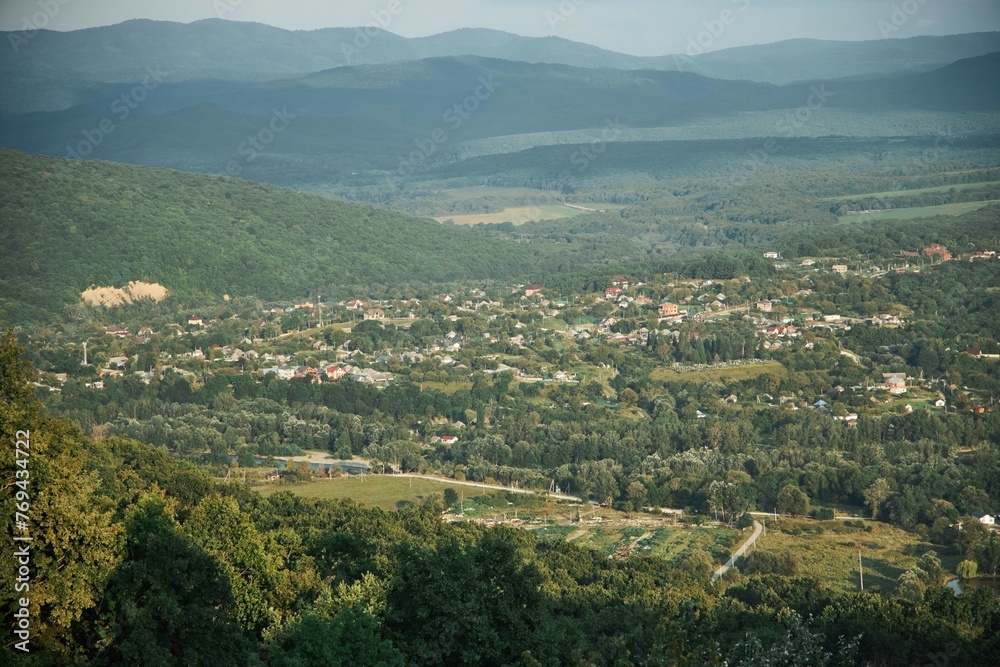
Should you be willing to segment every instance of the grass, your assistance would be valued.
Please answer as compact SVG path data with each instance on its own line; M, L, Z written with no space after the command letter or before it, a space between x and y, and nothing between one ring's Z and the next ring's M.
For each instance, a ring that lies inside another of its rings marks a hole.
M971 183L939 186L916 189L874 193L859 194L820 198L820 201L843 201L855 199L870 198L888 198L900 196L907 196L926 193L948 192L952 190L957 191L963 191L977 189L996 185L1000 185L1000 181L991 181L989 182Z
M650 377L653 381L674 382L692 381L705 382L713 381L734 382L751 379L767 373L785 374L785 369L779 362L771 361L762 364L711 369L698 371L677 371L668 367L660 367L651 372Z
M418 502L436 494L442 494L446 488L452 488L470 500L480 495L493 495L488 490L425 479L375 475L343 477L292 484L274 484L258 489L262 495L267 496L280 491L287 490L302 497L322 500L351 499L363 505L374 506L389 510L395 509L400 501Z
M814 577L837 589L847 592L859 590L858 556L860 548L866 590L895 591L899 575L916 564L916 559L929 550L936 550L946 571L953 571L960 557L946 554L944 548L926 542L918 535L878 522L864 522L865 528L848 527L843 520L821 521L781 518L777 524L768 518L765 532L756 545L757 549L779 555L790 552L801 559L799 575Z
M956 216L975 211L990 205L1000 203L1000 200L989 200L985 201L956 203L934 206L907 208L902 208L848 216L843 216L840 221L855 221L860 222L886 220L909 220L939 216Z
M473 387L471 381L457 380L448 382L429 381L418 383L422 390L437 390L445 394L451 395L461 390L469 390Z

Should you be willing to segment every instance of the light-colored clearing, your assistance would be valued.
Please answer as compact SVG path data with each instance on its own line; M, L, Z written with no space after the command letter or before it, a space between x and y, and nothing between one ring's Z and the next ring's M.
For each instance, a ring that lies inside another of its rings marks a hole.
M509 207L498 213L484 213L465 215L453 215L434 218L441 223L449 219L457 225L496 224L507 222L519 226L532 221L565 219L589 213L578 205L569 205L562 204L556 205ZM606 210L603 206L588 205L587 208Z
M151 299L157 302L164 300L169 295L169 291L163 286L159 284L139 281L133 281L123 288L93 286L81 293L81 298L91 305L110 307L125 304L129 304L142 299Z

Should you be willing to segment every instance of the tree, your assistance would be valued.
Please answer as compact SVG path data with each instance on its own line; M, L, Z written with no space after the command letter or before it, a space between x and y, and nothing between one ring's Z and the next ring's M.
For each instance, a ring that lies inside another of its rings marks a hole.
M967 580L975 578L978 572L978 565L976 561L972 560L963 560L957 565L956 572L960 579Z
M364 610L348 606L332 617L326 617L309 611L291 623L271 648L273 667L401 667L405 664L403 654L388 640L381 636L381 624Z
M902 598L914 602L918 602L923 599L926 586L921 576L921 572L915 569L911 569L904 572L899 578L896 594Z
M696 579L701 580L705 580L709 578L715 568L715 563L711 556L704 550L699 549L692 552L681 561L680 568L691 575Z
M182 534L161 497L147 495L140 500L126 520L127 554L125 562L115 570L109 582L106 596L111 642L104 655L110 664L153 665L165 667L195 665L214 667L245 665L250 663L250 651L229 611L232 605L232 598L226 575L216 560L195 545L191 539Z
M809 499L807 495L799 489L798 485L792 484L786 484L779 492L777 496L777 502L779 511L795 516L803 516L808 514L809 508Z
M865 503L869 508L873 518L879 518L880 512L882 506L888 498L891 492L888 482L883 478L878 478L863 494L865 499Z

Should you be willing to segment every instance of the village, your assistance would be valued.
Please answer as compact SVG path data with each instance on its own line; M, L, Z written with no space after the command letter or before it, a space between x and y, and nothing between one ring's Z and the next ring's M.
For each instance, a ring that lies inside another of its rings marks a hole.
M789 354L806 355L833 345L858 368L850 382L777 395L773 390L740 396L728 391L720 396L723 403L752 402L787 410L813 409L852 427L865 411L929 409L991 411L993 397L978 397L942 377L915 375L904 366L886 368L859 357L839 341L855 328L900 328L911 318L908 309L885 298L839 305L846 285L876 293L889 270L896 274L926 270L914 257L936 262L996 260L993 250L956 258L945 248L935 245L918 252L900 252L899 266L880 267L859 260L809 259L790 265L776 251L762 254L775 265L766 278L686 279L667 274L641 280L623 275L611 275L597 292L563 293L539 284L458 286L446 293L334 301L317 298L267 306L225 302L172 320L168 312L144 320L132 309L120 323L92 324L68 338L41 342L72 369L42 372L35 385L42 391L57 392L76 375L90 391L102 391L107 381L128 376L148 384L174 375L196 385L215 375L323 383L356 382L382 389L402 379L449 392L470 385L472 377L508 374L519 384L588 385L581 403L614 406L621 398L611 382L617 373L610 350L633 351L648 358L654 373L693 374L740 369L739 378L774 370L774 360ZM740 349L707 354L689 343L718 338L721 331L740 337ZM1000 355L972 344L960 352L978 359L999 359ZM694 417L705 418L711 411L699 405Z

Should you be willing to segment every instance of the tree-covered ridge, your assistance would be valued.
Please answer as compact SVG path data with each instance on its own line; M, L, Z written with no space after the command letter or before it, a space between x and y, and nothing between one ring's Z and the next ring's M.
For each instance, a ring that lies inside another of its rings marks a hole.
M199 471L148 446L125 439L90 440L65 421L44 415L27 396L31 368L23 366L11 332L0 345L1 376L0 435L9 443L18 429L31 430L31 528L30 655L18 654L19 664L36 665L563 665L910 665L930 657L972 665L987 664L999 647L1000 603L985 590L957 597L937 586L912 599L872 593L836 593L815 581L764 575L713 587L697 562L675 568L653 558L610 560L575 545L538 539L528 532L441 522L439 500L390 512L361 508L349 502L307 501L282 492L266 499L237 485L218 485ZM6 627L13 625L13 591L3 588ZM5 517L13 517L14 495L6 493L0 502ZM5 478L13 480L16 466L6 457L0 466ZM1 565L13 572L15 558L5 549ZM921 564L934 571L935 558L923 558ZM7 658L17 650L6 640Z
M0 255L0 320L18 322L52 313L78 300L81 291L92 285L122 286L133 280L157 281L175 293L205 293L275 297L338 289L347 285L383 285L404 282L439 282L459 279L506 277L559 267L561 252L544 252L538 247L484 238L468 230L443 227L435 222L239 180L99 162L74 162L4 151L0 155Z

